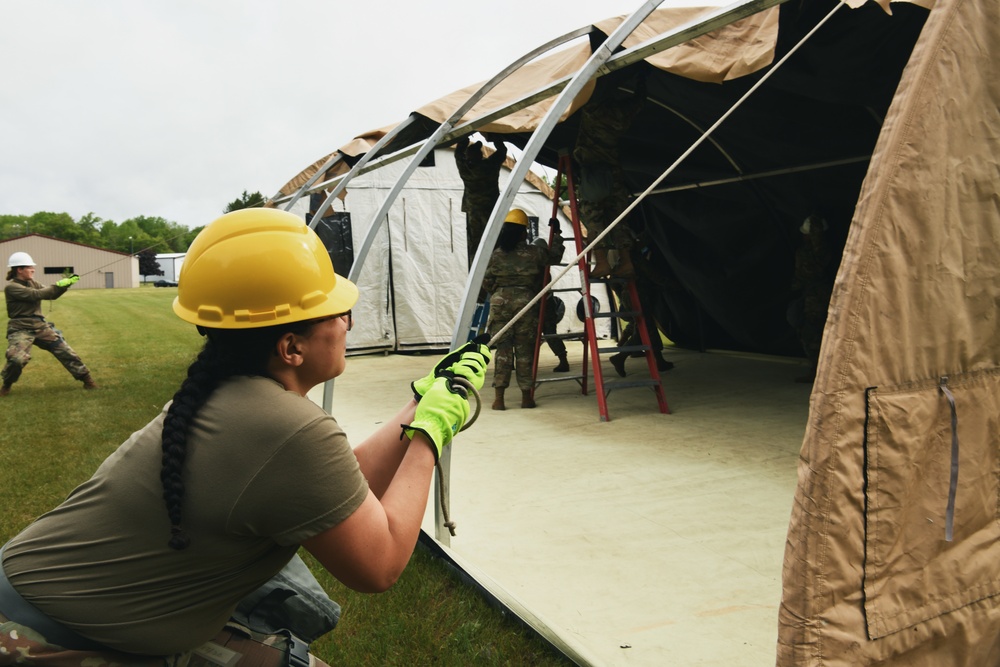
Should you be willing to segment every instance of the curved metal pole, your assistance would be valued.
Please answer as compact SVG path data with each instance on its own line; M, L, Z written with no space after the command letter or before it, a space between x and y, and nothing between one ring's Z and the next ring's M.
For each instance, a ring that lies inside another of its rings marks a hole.
M614 30L566 85L528 141L511 176L493 209L481 243L474 258L466 286L459 318L453 333L452 349L463 343L468 336L477 294L486 270L486 259L490 255L499 235L502 221L512 203L520 183L526 176L531 165L564 111L627 37L660 4L661 0L648 0Z
M590 32L588 28L574 31L548 42L516 60L488 81L470 97L424 141L401 175L397 179L390 192L373 218L363 242L356 254L354 263L348 279L356 282L382 221L387 215L396 198L412 174L439 142L474 105L502 81L525 64L553 48Z
M485 258L491 254L501 227L499 223L504 217L531 165L564 111L625 38L660 4L660 0L648 0L616 29L595 52L564 88L530 138L515 169L495 205L470 269L459 317L453 335L451 348L455 349L467 339L475 302L486 268ZM441 503L436 490L435 519L435 539L451 543L440 511ZM435 473L450 477L451 447L445 449L440 461L440 469Z
M709 138L711 134L781 67L789 58L843 6L845 2L840 2L822 19L794 46L757 81L709 128L636 198L600 233L567 264L559 274L551 278L549 284L545 286L499 331L494 334L487 345L491 345L511 327L513 323L530 310L560 278L564 275L607 235L652 191L703 143ZM787 0L751 0L751 4L758 2L773 2L777 4ZM494 224L495 220L491 218L490 224Z
M387 133L352 166L348 173L341 178L314 214L309 227L315 228L317 223L331 206L333 201L346 187L349 181L373 158L378 155L379 151L403 130L414 122L416 117L412 114Z
M677 27L668 32L616 54L611 54L647 15L661 3L647 2L616 29L586 63L561 90L560 96L532 135L506 188L497 201L486 228L482 242L471 267L458 322L453 333L452 346L458 345L468 335L475 303L470 297L477 294L486 268L483 260L484 248L493 249L501 227L498 221L504 217L514 197L511 185L524 177L561 114L590 78L604 75L741 19L782 3L788 0L741 0ZM557 81L545 90L552 91L563 84Z
M284 209L285 211L289 211L291 208L303 195L319 178L323 174L344 157L338 152L330 156L321 168L317 170L315 174L304 183L295 194L291 196Z

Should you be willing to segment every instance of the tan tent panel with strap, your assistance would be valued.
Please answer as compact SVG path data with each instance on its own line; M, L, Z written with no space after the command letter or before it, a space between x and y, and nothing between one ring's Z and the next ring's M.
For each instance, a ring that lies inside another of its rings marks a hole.
M1000 664L1000 522L1000 380L997 306L1000 301L1000 5L993 0L942 0L932 11L907 66L885 123L859 200L829 312L818 378L814 388L784 566L778 663L782 665L834 665L979 666ZM953 539L948 541L948 524L953 521Z

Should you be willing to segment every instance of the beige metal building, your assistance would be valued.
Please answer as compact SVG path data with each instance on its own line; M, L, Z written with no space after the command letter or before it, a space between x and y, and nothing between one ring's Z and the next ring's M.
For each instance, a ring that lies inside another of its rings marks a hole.
M126 253L112 251L54 238L39 234L30 234L0 241L0 258L6 271L7 261L11 254L18 251L27 252L37 264L35 280L46 285L57 282L67 270L82 277L74 289L97 288L127 288L138 287L140 283L138 258Z

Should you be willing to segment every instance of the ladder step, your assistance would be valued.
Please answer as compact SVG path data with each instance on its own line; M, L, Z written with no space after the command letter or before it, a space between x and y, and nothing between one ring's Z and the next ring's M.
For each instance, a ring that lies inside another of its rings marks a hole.
M593 312L593 318L601 318L630 319L639 314L635 311L602 311L598 312Z
M537 378L535 381L536 386L545 383L561 382L570 381L575 381L579 383L584 379L582 375L570 375L566 376L543 378Z
M652 387L654 388L660 386L660 383L654 380L648 379L643 380L630 380L608 381L603 382L606 396L612 389L620 388L647 387Z
M585 337L585 332L569 332L571 333L544 334L543 332L542 337L543 341L554 340L583 340Z
M631 320L641 333L646 323L646 317L642 312L634 277L609 276L600 278L592 276L584 265L583 254L585 240L582 235L577 209L571 206L572 241L576 248L577 258L573 263L581 268L581 286L556 288L550 291L589 295L589 302L585 305L584 332L564 334L544 334L540 323L536 339L532 390L547 382L577 381L585 396L588 392L588 380L592 374L601 421L609 421L607 395L617 388L648 387L653 389L661 414L670 413L664 395L663 385L659 380L658 368L648 362L649 376L632 376L628 379L613 381L603 369L602 356L612 353L642 357L652 362L651 345L618 345L618 340L610 339L607 347L599 347L594 321L601 318L611 320ZM578 375L560 374L555 377L538 378L538 352L542 341L551 342L555 340L579 340L584 343L584 358ZM561 196L573 190L572 162L568 150L560 151L556 179L556 197L560 202L553 205L553 217L558 215L558 207L572 204ZM607 288L612 310L603 313L590 288L595 284L604 284ZM547 267L544 276L546 282L552 280ZM553 266L570 267L571 263L560 262ZM615 308L627 304L627 310ZM638 339L632 338L628 342L639 343ZM549 236L550 242L554 231L550 229ZM563 178L566 185L561 193ZM616 364L615 371L622 367Z
M598 346L597 351L602 354L607 353L630 352L644 352L647 350L651 349L651 346L641 345L627 345L625 346L599 347Z
M606 277L596 277L590 276L589 283L597 283L613 285L625 285L630 282L634 281L634 278L624 278L612 276Z

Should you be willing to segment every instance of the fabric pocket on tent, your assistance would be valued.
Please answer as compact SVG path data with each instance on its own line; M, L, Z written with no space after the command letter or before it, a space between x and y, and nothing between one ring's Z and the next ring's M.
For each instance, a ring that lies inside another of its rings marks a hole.
M1000 453L998 447L1000 412L1000 368L890 388L873 387L867 391L865 450L866 479L864 592L867 628L870 639L876 639L1000 593ZM946 540L946 521L953 517L953 541ZM952 484L952 463L957 463L957 484ZM955 500L948 502L953 487Z

